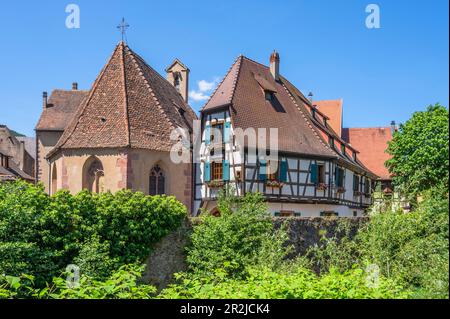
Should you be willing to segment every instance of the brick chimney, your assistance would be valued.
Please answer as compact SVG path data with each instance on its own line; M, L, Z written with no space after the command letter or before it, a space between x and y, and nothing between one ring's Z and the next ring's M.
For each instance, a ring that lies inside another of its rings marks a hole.
M72 85L72 90L76 91L77 89L78 91L78 83L77 82L73 82Z
M277 53L275 49L274 51L270 57L270 71L274 79L277 81L279 80L279 70L280 58L278 52Z
M46 109L48 105L48 94L45 90L43 93L43 108Z

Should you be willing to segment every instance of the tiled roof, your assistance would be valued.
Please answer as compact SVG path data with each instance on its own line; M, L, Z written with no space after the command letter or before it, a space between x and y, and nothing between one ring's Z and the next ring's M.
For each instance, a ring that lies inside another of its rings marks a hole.
M340 136L342 135L342 128L343 106L343 99L337 100L329 100L313 101L313 105L317 106L318 110L323 113L329 118L328 123L336 133Z
M25 150L26 150L31 157L35 158L36 152L36 138L32 137L24 137L20 136L16 138L19 140L19 141L24 143Z
M121 41L116 47L110 59L96 80L88 96L79 107L68 127L54 149L49 155L50 156L59 149L92 148L116 148L127 147L165 151L169 151L174 142L169 139L172 130L179 127L187 129L192 129L192 122L196 117L195 113L185 102L175 88L158 73L145 63L143 59L135 53L125 44Z
M243 56L240 56L202 110L204 113L226 105L230 105L231 113L235 127L244 129L251 128L278 128L278 146L280 152L293 153L301 155L317 156L338 159L363 171L372 174L362 165L350 157L330 148L323 132L332 135L337 134L324 127L320 127L310 112L311 105L301 92L285 78L281 76L279 81L275 81L270 72L270 68ZM275 90L274 98L270 101L266 100L264 89L271 91Z
M88 95L89 91L67 90L54 90L51 95L48 101L48 107L44 109L36 126L36 130L64 131L70 121L84 98Z
M354 147L361 152L358 156L362 163L382 179L387 180L392 179L387 169L384 164L391 157L386 151L389 142L392 138L391 127L381 127L379 128L343 128L343 138Z

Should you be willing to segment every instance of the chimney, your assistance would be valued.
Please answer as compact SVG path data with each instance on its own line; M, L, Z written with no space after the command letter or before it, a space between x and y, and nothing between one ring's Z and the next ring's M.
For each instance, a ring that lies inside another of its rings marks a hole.
M396 122L395 121L391 121L391 134L393 135L397 130Z
M77 82L73 82L72 85L72 90L76 91L77 89L78 91L78 83Z
M279 70L280 58L278 53L274 50L270 57L270 71L274 79L277 81L279 80Z
M46 109L48 104L48 94L45 90L43 93L43 108Z

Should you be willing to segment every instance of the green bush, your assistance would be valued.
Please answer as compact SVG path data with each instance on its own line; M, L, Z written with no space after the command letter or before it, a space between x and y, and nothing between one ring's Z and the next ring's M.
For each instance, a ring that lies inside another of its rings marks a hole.
M126 190L117 193L91 194L85 191L73 196L68 191L61 191L49 198L42 186L36 187L21 181L13 183L0 183L0 273L16 276L26 273L34 276L37 285L41 286L62 272L69 263L80 262L82 266L82 271L97 279L106 278L112 271L125 264L142 263L149 254L152 245L180 225L186 214L186 208L173 197L159 196L150 197L138 192L134 193Z
M187 261L191 272L208 276L212 275L215 269L224 267L230 276L239 277L243 275L247 266L257 264L260 259L264 259L264 262L273 264L278 262L286 255L287 251L282 245L287 237L283 230L275 231L271 218L268 213L267 207L263 200L262 195L248 193L244 198L236 198L226 195L224 191L219 199L220 218L204 213L201 217L201 222L195 226L191 238L191 244L188 250Z
M22 298L47 299L148 299L154 296L156 292L156 288L149 285L139 283L140 277L145 267L136 265L125 265L114 271L106 280L96 280L86 275L81 275L77 286L69 287L65 278L61 277L57 277L53 278L52 283L43 288L35 288L34 276L24 276L16 277L0 275L0 299Z
M352 269L342 273L333 269L328 273L320 277L309 270L302 267L295 267L290 270L276 271L263 267L248 269L247 276L241 279L228 278L223 276L209 277L193 277L185 274L179 276L180 284L171 286L161 292L159 298L176 299L220 299L224 298L239 299L359 299L406 298L410 295L392 280L383 277L379 278L377 285L372 287L367 284L367 274L361 269Z

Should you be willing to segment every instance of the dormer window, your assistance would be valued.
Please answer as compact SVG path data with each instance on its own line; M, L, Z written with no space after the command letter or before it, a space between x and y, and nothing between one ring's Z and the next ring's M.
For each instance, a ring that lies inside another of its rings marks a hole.
M341 144L341 148L342 154L344 154L345 156L346 152L346 145L345 144Z
M335 147L334 138L330 136L329 139L329 141L330 147L334 149Z

